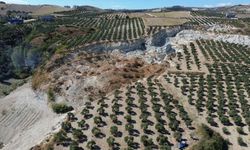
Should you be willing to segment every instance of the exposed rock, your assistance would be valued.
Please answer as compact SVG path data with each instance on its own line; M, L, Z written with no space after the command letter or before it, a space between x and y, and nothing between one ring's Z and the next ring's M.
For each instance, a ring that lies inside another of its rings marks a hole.
M60 65L49 70L51 76L50 79L50 84L58 89L55 90L58 92L70 102L72 102L78 105L86 99L93 98L97 95L101 96L102 94L111 92L112 90L128 83L132 82L163 71L170 65L174 66L175 64L170 62L168 58L169 55L177 51L182 51L182 44L186 44L197 39L207 39L222 40L224 41L242 44L249 44L249 36L231 35L225 35L221 34L217 35L213 33L205 33L200 31L186 30L179 32L182 28L175 28L171 29L165 29L151 37L144 39L140 39L133 42L122 42L90 45L82 48L75 51L68 57L61 58ZM57 66L53 65L54 61L51 66Z
M175 45L184 44L186 44L192 41L199 39L207 39L220 40L226 42L238 44L241 44L250 46L250 36L241 35L223 34L210 33L206 32L190 30L184 30L182 31L176 35L177 36L171 39L171 43Z
M150 38L151 42L150 40L150 45L153 46L157 47L161 47L165 45L167 41L168 37L172 37L176 35L176 34L182 30L181 27L175 27L177 28L168 29L164 29L157 33L152 36L152 38Z
M124 54L123 56L130 57L128 58L134 57L138 57L144 59L146 62L151 63L161 63L167 55L175 51L171 46L169 40L169 38L174 36L182 29L179 27L175 28L169 29L164 29L162 30L158 33L146 39L141 39L137 40L134 42L122 42L114 43L98 44L87 46L81 49L81 50L85 50L93 52L110 52L113 54L120 55Z
M133 42L122 42L112 43L98 44L87 46L82 49L79 50L85 50L93 52L100 52L107 51L105 52L116 50L114 49L119 49L121 51L125 53L137 50L142 50L142 51L146 50L145 43L146 42L145 39L140 39Z
M208 31L217 32L226 32L224 33L228 32L229 33L233 30L238 30L238 28L233 27L229 25L215 25L213 26L209 28L208 27Z

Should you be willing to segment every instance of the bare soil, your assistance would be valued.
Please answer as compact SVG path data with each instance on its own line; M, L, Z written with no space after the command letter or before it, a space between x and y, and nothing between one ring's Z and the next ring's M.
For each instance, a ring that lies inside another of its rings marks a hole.
M16 90L9 95L5 97L0 99L0 142L4 142L4 150L23 150L28 149L44 140L48 136L53 133L57 131L58 127L60 127L60 122L62 122L65 116L64 115L60 116L53 113L51 109L48 107L46 99L47 99L47 95L45 94L34 92L31 87L30 83L27 83Z

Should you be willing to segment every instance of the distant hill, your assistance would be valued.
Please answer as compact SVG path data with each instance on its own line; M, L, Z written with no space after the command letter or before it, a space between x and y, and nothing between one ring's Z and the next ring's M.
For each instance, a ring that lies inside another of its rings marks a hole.
M76 6L75 10L76 9L83 11L87 11L100 12L104 11L105 10L95 7L86 5L84 6Z
M250 13L250 5L238 5L231 7L232 10L244 12Z
M182 6L174 6L166 8L166 10L175 11L191 11L191 8Z
M250 13L250 5L233 5L235 6L229 6L215 8L218 10L223 11L230 11L239 12L243 12Z
M238 18L249 18L250 16L250 5L235 5L233 6L228 6L222 7L210 8L209 10L215 11L218 12L225 13L223 14L230 12L236 13Z
M13 4L4 4L0 3L0 15L4 15L9 11L20 11L29 12L33 14L31 15L41 15L50 14L55 12L66 11L67 11L72 9L61 7L62 6L48 5L29 5Z

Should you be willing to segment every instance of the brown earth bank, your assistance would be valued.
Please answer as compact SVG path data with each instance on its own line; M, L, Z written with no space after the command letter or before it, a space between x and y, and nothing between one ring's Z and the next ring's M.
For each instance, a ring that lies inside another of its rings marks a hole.
M48 87L52 88L54 92L61 96L65 97L70 102L83 102L83 98L99 98L112 91L125 85L143 78L153 75L161 74L169 66L168 63L160 64L149 64L145 62L142 58L132 57L125 57L121 54L115 55L109 52L101 52L97 53L89 52L81 52L70 57L63 57L59 55L55 55L53 60L43 67L42 66L42 71L38 71L33 78L33 88L46 90Z

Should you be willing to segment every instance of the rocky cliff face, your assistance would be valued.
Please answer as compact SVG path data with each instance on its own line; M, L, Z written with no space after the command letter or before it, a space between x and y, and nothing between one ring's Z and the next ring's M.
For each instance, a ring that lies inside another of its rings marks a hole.
M182 30L180 27L175 27L177 28L167 29L162 30L158 33L157 33L150 38L147 39L146 44L146 49L147 53L146 58L145 56L147 62L152 63L157 62L155 63L160 63L165 60L166 57L170 54L175 52L175 50L172 46L170 42L170 39L176 35L176 34Z
M164 29L152 36L144 39L140 39L133 42L122 42L114 43L98 44L87 46L81 49L80 51L85 50L92 52L109 52L114 53L118 52L122 54L126 54L123 56L132 57L136 57L143 58L146 62L151 63L160 63L165 59L168 54L175 52L175 51L172 47L170 42L170 38L174 37L176 34L182 30L179 26L176 28L168 29Z
M59 66L49 69L49 86L55 87L55 91L59 91L60 95L72 103L77 105L82 102L82 99L88 99L88 97L92 97L108 93L118 87L125 85L130 82L139 80L146 77L164 72L167 67L168 63L164 63L166 56L175 51L170 44L170 38L176 34L180 29L172 29L170 30L163 30L152 37L137 40L133 42L123 42L115 43L97 44L86 46L71 53L69 57L64 57ZM53 60L54 67L56 65Z
M179 32L183 29L180 27L175 27L177 28L168 29L164 29L157 33L152 36L150 44L151 46L160 47L164 46L166 43L168 38L171 37L175 36L178 32Z
M145 39L140 39L133 42L122 42L112 43L96 44L87 46L80 50L86 50L92 52L100 52L107 51L105 52L112 51L118 49L123 52L125 53L137 50L142 50L142 51L146 50L145 43L146 42Z

